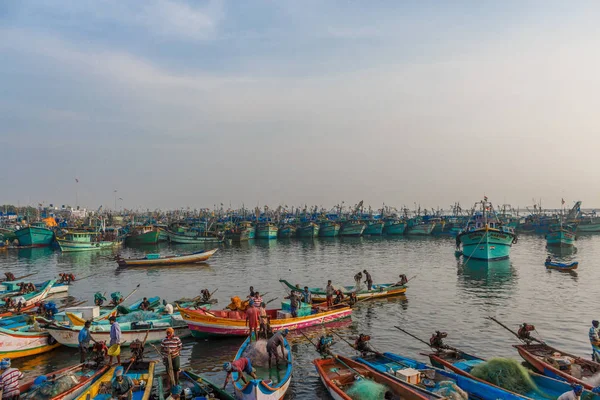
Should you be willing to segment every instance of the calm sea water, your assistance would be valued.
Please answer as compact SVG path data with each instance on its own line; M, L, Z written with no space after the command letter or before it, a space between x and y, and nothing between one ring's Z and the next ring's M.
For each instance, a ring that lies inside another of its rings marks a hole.
M484 317L494 316L514 328L523 321L534 324L545 340L559 348L587 358L592 353L586 335L592 319L599 318L594 308L598 303L597 283L600 276L600 236L583 236L578 239L575 251L553 257L564 261L579 260L579 270L572 274L546 270L543 263L548 254L543 237L522 235L512 251L511 259L487 264L471 260L466 265L454 256L454 238L333 238L329 239L256 241L225 246L207 264L185 267L117 270L115 262L109 259L111 252L62 254L52 249L25 249L0 252L0 271L10 271L18 275L36 272L35 281L56 277L59 272L70 272L81 277L94 273L100 274L72 285L69 295L92 302L93 293L119 291L127 295L139 282L140 288L131 300L158 294L169 301L199 295L201 288L218 289L214 296L219 300L217 309L226 306L233 295L246 296L250 285L264 293L266 300L279 298L270 305L275 305L287 294L278 281L282 277L300 285L324 286L329 278L336 284L352 285L355 272L368 269L375 282L395 282L401 272L414 277L404 298L360 303L350 320L336 325L338 333L349 339L360 333L370 334L376 350L393 352L425 360L419 353L427 351L427 347L392 327L398 325L426 340L436 329L449 332L447 343L484 357L502 356L520 359L512 345L517 341L512 335ZM219 382L223 381L222 364L232 359L243 339L197 341L185 339L182 364ZM311 344L300 335L290 335L294 359L294 375L288 399L328 398L311 363L318 356ZM45 355L15 361L14 365L27 371L30 376L76 363L78 359L75 349L62 348ZM144 248L124 248L119 251L125 257L138 256L148 252L186 252L196 250L197 246L160 246ZM333 350L348 356L356 353L339 339ZM326 332L324 328L314 328L309 334L316 337Z

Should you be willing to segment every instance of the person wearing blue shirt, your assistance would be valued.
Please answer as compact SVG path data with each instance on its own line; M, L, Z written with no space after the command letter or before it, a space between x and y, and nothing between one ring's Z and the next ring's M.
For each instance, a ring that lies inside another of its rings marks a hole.
M599 321L595 320L593 321L592 322L592 326L589 331L589 339L592 346L592 360L597 362L600 357L597 354L599 342L599 338L598 333L600 324Z
M80 331L78 338L80 358L80 363L84 363L86 359L89 350L90 342L93 340L91 336L90 330L91 322L86 320L84 327Z

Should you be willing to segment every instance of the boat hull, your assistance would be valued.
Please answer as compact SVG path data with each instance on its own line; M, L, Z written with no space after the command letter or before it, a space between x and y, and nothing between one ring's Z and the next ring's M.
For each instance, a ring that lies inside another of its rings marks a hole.
M363 290L356 292L356 288L351 286L347 286L339 288L345 296L355 293L358 300L374 299L378 299L403 295L407 292L408 285L401 286L397 286L394 284L373 284L371 291ZM326 302L326 294L324 289L316 288L308 288L312 295L312 299L313 303L321 303ZM287 286L291 290L297 290L297 288L285 280L280 280L280 282Z
M490 260L499 260L509 258L511 247L515 238L514 234L497 230L487 229L482 229L475 230L468 232L462 233L458 236L463 248L463 256L469 259Z
M141 362L135 362L131 364L126 362L122 365L126 375L137 380L142 380L147 383L142 387L135 385L132 396L132 400L149 400L154 386L155 365L157 361L143 361ZM105 386L110 387L111 380L113 379L117 365L113 365L91 385L84 389L76 399L81 400L108 400L111 394L101 394L106 391Z
M404 222L399 221L395 221L391 223L386 223L383 230L386 235L404 235L406 228L407 224Z
M339 235L340 227L341 226L337 223L331 222L324 222L320 224L319 235L319 237L335 237Z
M363 235L367 235L378 236L383 234L384 223L382 222L370 222L372 223L368 223L363 232Z
M95 242L88 242L72 241L61 239L57 239L57 242L61 251L64 252L71 252L92 251L105 249L112 248L118 245L118 242L107 241Z
M270 225L262 226L260 226L260 225L256 227L256 238L259 239L276 239L277 237L278 230L277 226L268 224Z
M245 319L234 319L218 317L213 317L211 314L205 313L200 310L191 310L179 308L181 315L188 325L194 338L204 339L210 337L247 336L251 333L245 323ZM270 324L273 331L275 332L283 329L294 330L307 328L313 326L321 325L347 318L351 316L352 309L348 307L343 307L338 309L323 312L304 317L281 319L272 319Z
M298 237L303 238L314 238L319 236L320 226L316 224L312 223L311 224L303 226L298 228L296 232Z
M563 231L549 232L546 236L547 245L554 247L573 247L575 240L575 233L565 230Z
M407 227L405 233L406 235L419 236L427 236L431 235L433 230L434 230L436 224L434 223L421 223L423 224L418 224L413 226Z
M120 267L133 267L156 266L163 266L187 264L198 263L207 261L212 255L216 253L218 249L213 249L209 251L204 251L185 255L152 259L118 259L117 262Z
M568 271L577 269L578 265L578 262L574 262L569 264L556 263L550 262L546 262L545 264L546 268L551 269L557 270Z
M54 232L50 229L39 227L29 226L15 231L15 236L19 243L19 246L38 247L43 247L50 246L54 238Z
M14 359L40 354L50 351L61 345L53 340L47 332L23 332L8 330L0 327L0 341L2 345L0 349L0 357Z
M160 232L159 228L151 231L139 234L132 235L127 237L125 241L126 245L137 245L150 244L154 244L158 243L159 239Z
M277 234L279 238L290 238L294 236L295 236L296 232L297 232L295 227L290 226L286 226L278 229L278 233Z
M212 243L216 243L221 242L221 239L215 236L190 235L179 234L172 232L168 232L169 240L171 243L178 244L197 244Z
M352 222L344 222L341 227L339 235L342 236L349 236L358 237L362 235L364 231L366 226L364 223Z
M133 330L122 330L122 341L127 341L121 345L126 348L136 339L142 341L146 340L146 343L153 343L160 342L165 336L165 331L166 327L155 327L157 328ZM51 326L47 328L48 333L60 344L65 346L74 348L78 347L78 335L81 328L77 329ZM95 340L110 342L110 333L108 325L96 325L92 327L91 332ZM188 327L182 326L173 327L175 335L181 338L191 336ZM104 330L95 330L101 328Z

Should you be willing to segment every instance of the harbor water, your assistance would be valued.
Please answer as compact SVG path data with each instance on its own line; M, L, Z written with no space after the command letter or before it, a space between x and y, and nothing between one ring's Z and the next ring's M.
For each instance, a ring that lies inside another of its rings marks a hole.
M225 307L232 296L246 297L250 285L265 295L264 300L278 299L268 305L276 307L287 293L278 279L286 279L294 284L324 287L329 278L336 285L352 285L354 273L367 269L376 283L395 282L401 272L412 278L406 296L393 299L361 302L355 307L351 320L335 323L336 331L351 341L359 332L371 335L371 343L378 351L388 351L423 360L428 347L395 329L395 324L426 340L437 330L449 332L446 343L482 357L502 356L520 359L512 345L517 343L516 338L485 317L492 316L515 328L522 322L531 323L549 344L585 358L591 355L587 334L592 319L598 319L596 286L599 278L600 236L580 236L576 242L576 250L563 254L550 254L559 262L580 261L576 274L545 270L544 261L548 253L543 236L522 235L512 249L510 259L488 263L454 257L454 238L434 237L405 238L379 237L261 240L225 245L205 264L188 266L117 270L112 251L81 253L62 253L49 248L10 250L0 252L0 271L23 275L36 272L34 282L56 277L61 272L72 273L79 277L99 273L73 285L68 295L93 303L93 293L119 291L126 295L140 283L140 288L130 300L157 295L170 301L199 295L201 289L218 290L213 296L219 300L216 309ZM225 376L221 368L224 362L231 361L242 342L242 338L200 341L184 339L181 365L222 383ZM293 379L287 399L328 398L311 361L319 356L303 335L291 333L289 337L294 359ZM43 355L16 360L12 363L31 377L78 362L77 350L64 347ZM165 244L160 246L123 248L118 251L124 257L140 256L146 253L182 253L197 250L198 246L181 245L174 247ZM346 355L356 355L348 345L337 338L333 350ZM315 338L326 333L325 328L317 327L304 332Z

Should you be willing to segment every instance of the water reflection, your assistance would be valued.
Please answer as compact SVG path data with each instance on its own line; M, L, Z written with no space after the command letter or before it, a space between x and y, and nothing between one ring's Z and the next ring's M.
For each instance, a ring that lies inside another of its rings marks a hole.
M577 253L577 249L575 246L569 247L548 246L547 249L549 255L553 258L557 258L557 261L563 262L572 260L572 256L573 256Z
M24 259L29 260L33 263L34 262L41 259L46 259L50 257L54 254L54 249L51 247L39 247L37 248L29 248L17 249L17 254L20 259Z
M463 289L464 293L469 297L474 296L478 299L482 300L485 306L494 306L506 305L513 291L516 281L516 272L512 265L510 259L493 261L474 260L472 259L465 262L457 262L457 271L459 287ZM476 302L478 305L482 302Z

